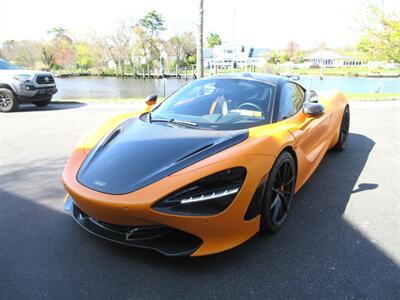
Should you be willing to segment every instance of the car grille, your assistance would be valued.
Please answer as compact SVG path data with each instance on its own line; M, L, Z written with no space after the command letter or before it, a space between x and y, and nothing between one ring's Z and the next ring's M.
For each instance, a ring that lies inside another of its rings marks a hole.
M193 235L177 229L163 225L135 226L128 226L112 224L92 218L84 212L74 203L72 207L72 215L76 222L93 234L108 240L127 245L156 250L168 256L189 256L200 247L203 242L199 237Z
M38 75L36 78L36 83L39 84L54 84L55 81L53 76L51 75Z

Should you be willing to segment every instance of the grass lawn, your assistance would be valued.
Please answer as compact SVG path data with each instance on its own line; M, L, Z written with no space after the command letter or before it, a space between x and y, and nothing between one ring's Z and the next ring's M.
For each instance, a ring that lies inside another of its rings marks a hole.
M372 76L400 76L400 69L377 69L371 70L364 66L359 66L355 67L326 68L322 70L324 77L325 75L338 76ZM280 74L289 73L303 75L309 75L318 76L322 73L320 68L300 68L291 70L287 67L279 65L268 64L265 68L257 67L255 71L264 73L263 72L275 74ZM226 69L219 69L217 74L222 74L236 72L251 72L251 69L239 68L234 70L230 68ZM205 71L205 75L209 75L215 71L207 69Z
M400 69L382 69L370 70L366 67L343 67L339 68L324 68L322 71L324 75L350 76L364 76L369 75L380 76L389 76L387 75L399 76L400 72ZM309 69L303 68L305 69L293 69L292 73L296 74L305 75L315 75L319 76L321 73L321 69Z
M352 101L370 101L389 100L400 100L400 93L345 93L346 97L347 97Z

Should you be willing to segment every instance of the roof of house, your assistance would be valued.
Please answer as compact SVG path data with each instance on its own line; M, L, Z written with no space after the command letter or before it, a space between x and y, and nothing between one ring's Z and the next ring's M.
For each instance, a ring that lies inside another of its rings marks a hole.
M313 52L309 54L306 58L307 59L344 59L345 57L335 51L328 49L324 48L326 49L320 49Z
M263 57L267 54L269 50L266 48L252 48L253 50L249 56L250 57Z

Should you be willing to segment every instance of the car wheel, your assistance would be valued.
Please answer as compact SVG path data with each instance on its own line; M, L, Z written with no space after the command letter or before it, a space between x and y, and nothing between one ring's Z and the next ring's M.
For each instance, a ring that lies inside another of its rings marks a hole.
M296 168L294 160L291 154L287 152L283 152L276 160L270 172L267 182L264 184L265 186L261 215L260 232L276 232L282 227L287 217L291 207L294 193L294 189L296 181Z
M51 97L50 99L39 101L35 101L32 103L39 107L44 107L48 105L48 103L49 105L51 101Z
M11 90L4 88L0 88L0 111L3 112L10 112L14 111L18 108L19 104L15 94Z
M340 130L339 139L337 143L333 148L334 151L340 152L345 150L348 140L349 133L350 119L350 113L349 108L347 105L346 107L343 114L342 121L340 126Z

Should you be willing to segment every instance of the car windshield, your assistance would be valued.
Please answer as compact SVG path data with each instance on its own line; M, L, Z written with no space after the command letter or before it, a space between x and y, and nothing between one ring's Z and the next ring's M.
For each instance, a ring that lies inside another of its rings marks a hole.
M0 70L14 70L18 69L17 66L14 65L2 59L0 59Z
M168 98L154 110L148 120L154 122L172 123L193 128L223 130L232 130L248 128L269 123L271 118L272 102L274 98L275 90L275 86L270 84L253 80L226 78L212 78L195 81L185 86Z

